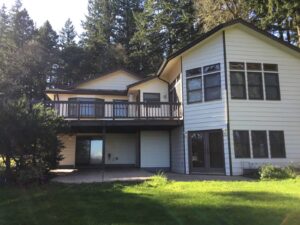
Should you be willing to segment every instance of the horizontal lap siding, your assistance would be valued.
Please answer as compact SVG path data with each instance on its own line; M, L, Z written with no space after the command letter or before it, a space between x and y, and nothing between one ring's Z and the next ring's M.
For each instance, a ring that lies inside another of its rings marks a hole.
M188 162L188 147L187 132L190 131L204 130L219 129L226 130L227 126L226 117L226 98L225 81L224 68L223 45L222 33L218 32L215 36L204 42L198 46L187 52L183 57L183 82L184 116L184 123L186 158L186 165L187 171L189 167ZM185 70L192 69L197 67L201 67L217 63L221 63L221 88L222 100L219 100L199 103L187 104L186 81L186 75ZM226 174L229 174L229 164L227 134L225 131L224 136L224 147L226 170Z
M184 157L184 144L183 127L179 127L174 129L171 131L171 170L174 172L179 173L183 173L185 172Z
M238 100L230 100L229 104L230 108L230 121L231 131L240 129L251 130L283 130L285 135L285 139L287 159L234 159L234 152L232 132L231 135L233 162L233 172L235 175L242 174L242 167L257 167L265 163L272 163L282 165L289 163L300 163L300 72L300 58L285 51L280 48L279 44L271 41L266 41L260 38L260 35L254 34L249 31L231 28L233 29L226 30L227 61L242 61L247 62L270 63L278 64L279 70L279 76L281 95L281 101Z
M89 89L96 89L115 90L126 90L127 86L140 80L140 79L132 75L122 71L117 71L119 72L112 73L108 75L89 81L86 82L78 86L78 88Z
M63 159L59 164L61 166L75 166L75 152L76 140L76 136L74 135L59 135L58 137L59 139L62 143L64 147L61 152Z

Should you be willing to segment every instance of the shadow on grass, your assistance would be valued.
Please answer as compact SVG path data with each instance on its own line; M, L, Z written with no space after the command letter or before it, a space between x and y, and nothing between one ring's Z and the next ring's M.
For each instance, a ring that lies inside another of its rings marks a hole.
M268 224L299 225L299 212L292 211L292 206L283 204L293 203L296 199L291 197L274 193L254 192L210 192L192 198L188 193L172 194L172 192L164 192L154 188L136 188L134 194L125 190L128 187L134 188L135 183L126 184L115 183L113 184L51 185L29 189L0 189L1 200L5 201L5 205L0 205L0 224L10 225L13 224L40 224L47 225L53 224L58 225L63 224L74 225L81 224L86 225L123 224L138 224L136 225L157 224L218 225L264 225ZM249 204L248 200L254 201Z

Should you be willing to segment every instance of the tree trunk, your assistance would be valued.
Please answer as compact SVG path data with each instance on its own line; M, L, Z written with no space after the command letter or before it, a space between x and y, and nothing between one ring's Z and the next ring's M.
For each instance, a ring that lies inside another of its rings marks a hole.
M5 157L5 177L6 181L9 181L7 182L11 181L12 176L11 165L11 159L10 154L7 154Z

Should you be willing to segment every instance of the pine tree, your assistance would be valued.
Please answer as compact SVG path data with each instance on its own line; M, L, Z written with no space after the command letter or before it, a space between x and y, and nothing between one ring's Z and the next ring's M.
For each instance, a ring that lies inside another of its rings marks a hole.
M72 46L74 46L76 44L75 39L77 35L77 34L70 18L65 22L65 24L61 31L60 30L59 41L60 45L62 48L66 48Z
M164 0L160 1L148 0L145 3L143 12L135 15L135 19L137 26L137 30L131 40L131 51L130 53L131 61L137 62L136 71L154 72L157 69L163 58L169 55L189 42L194 39L197 34L198 29L194 15L193 2L189 0L184 0L180 1L176 0Z

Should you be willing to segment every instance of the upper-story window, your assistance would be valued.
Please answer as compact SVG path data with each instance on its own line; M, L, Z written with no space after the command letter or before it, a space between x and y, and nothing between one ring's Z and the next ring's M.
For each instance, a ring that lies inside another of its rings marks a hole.
M187 85L187 103L193 103L221 99L221 83L220 68L220 64L209 65L208 66L200 67L192 69L186 71Z
M269 100L280 100L280 93L278 71L278 65L276 64L247 63L241 62L230 62L229 66L230 70L231 96L232 99L239 99L262 100L264 99Z

